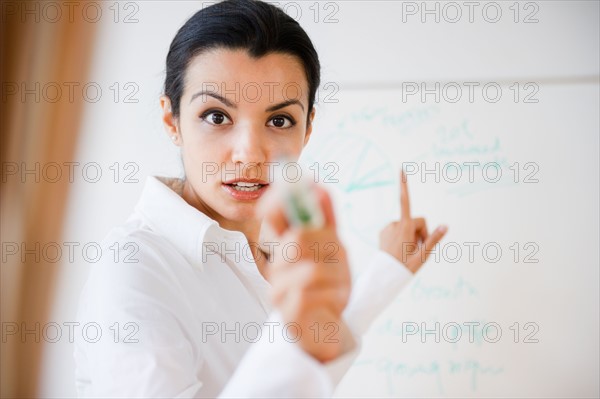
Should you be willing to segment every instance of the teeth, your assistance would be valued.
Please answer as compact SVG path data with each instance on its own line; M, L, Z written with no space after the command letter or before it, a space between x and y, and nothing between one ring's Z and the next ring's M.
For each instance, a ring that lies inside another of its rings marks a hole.
M242 181L231 184L231 187L238 191L246 191L244 192L252 191L256 191L262 187L262 185L258 183L244 182L240 182Z
M235 190L240 191L256 191L261 188L261 185L249 186L242 186L235 184L232 185L232 186Z
M233 184L244 187L252 187L260 184L257 183L243 182L237 182Z

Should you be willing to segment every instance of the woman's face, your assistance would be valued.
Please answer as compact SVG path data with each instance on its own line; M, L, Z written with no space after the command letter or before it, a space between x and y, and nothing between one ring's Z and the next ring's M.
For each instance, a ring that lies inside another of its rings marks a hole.
M307 124L308 100L308 85L302 65L295 57L286 54L272 53L258 59L251 58L245 50L214 49L196 56L188 66L185 77L185 85L180 104L180 117L175 121L170 111L171 106L168 97L162 96L163 120L170 136L176 135L175 144L181 147L186 180L187 201L226 227L254 220L257 201L265 193L273 179L274 163L283 157L289 160L297 160L311 133L311 123ZM309 117L312 122L314 110Z

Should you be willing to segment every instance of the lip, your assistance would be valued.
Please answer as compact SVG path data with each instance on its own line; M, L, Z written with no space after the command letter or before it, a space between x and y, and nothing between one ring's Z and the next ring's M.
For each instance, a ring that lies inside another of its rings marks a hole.
M223 190L233 198L239 201L251 201L256 200L262 196L269 186L267 183L262 183L256 180L240 179L236 179L226 183L222 183ZM230 186L234 183L241 181L243 182L265 184L257 190L253 191L239 191Z

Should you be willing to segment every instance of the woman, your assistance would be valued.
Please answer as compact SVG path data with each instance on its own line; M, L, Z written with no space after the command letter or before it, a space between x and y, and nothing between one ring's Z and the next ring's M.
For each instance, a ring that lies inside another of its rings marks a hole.
M329 396L358 353L361 334L425 261L428 252L443 236L446 228L439 228L429 235L423 218L410 218L406 179L402 178L402 220L390 224L381 232L381 248L351 290L349 269L343 246L339 241L330 198L322 188L315 187L325 221L323 228L294 228L289 224L279 202L262 198L271 190L273 163L282 156L296 160L309 140L315 115L314 100L320 79L319 60L312 43L301 27L278 8L261 2L234 0L211 5L192 16L176 34L169 49L164 94L160 100L164 125L174 144L180 147L186 178L149 177L133 214L124 225L112 230L104 240L107 255L93 267L81 298L78 318L85 334L76 342L77 384L79 396L162 397L267 396ZM270 225L273 236L265 241L261 225ZM298 250L295 256L283 250L291 245Z

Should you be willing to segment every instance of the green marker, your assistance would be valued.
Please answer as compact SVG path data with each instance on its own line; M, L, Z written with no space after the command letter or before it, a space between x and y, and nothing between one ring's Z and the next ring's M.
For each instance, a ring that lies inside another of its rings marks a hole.
M320 228L324 225L324 217L314 189L310 183L303 179L294 183L288 183L286 196L284 197L286 213L289 223L293 226L299 227Z
M276 175L282 177L275 185L284 204L284 208L288 221L291 226L300 227L316 228L317 229L323 227L324 223L324 217L314 187L314 183L307 177L308 173L303 173L301 177L296 181L291 181L281 174Z

